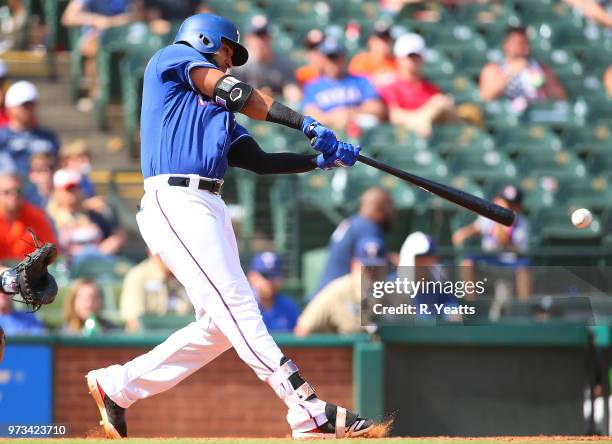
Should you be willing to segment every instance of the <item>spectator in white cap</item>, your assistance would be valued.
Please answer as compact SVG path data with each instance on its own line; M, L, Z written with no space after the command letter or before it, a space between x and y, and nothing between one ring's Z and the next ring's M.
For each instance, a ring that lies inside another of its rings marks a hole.
M400 250L400 259L397 276L408 281L441 282L448 281L444 268L440 263L436 243L433 237L422 232L418 231L407 236ZM441 291L437 288L432 291L418 291L411 299L411 304L417 308L417 318L428 319L436 318L454 322L461 321L462 317L455 308L459 305L458 297L464 297L461 293L456 294L451 292ZM439 314L435 305L445 307ZM425 305L429 310L421 310Z
M282 96L287 85L295 83L294 76L294 67L287 57L276 54L272 46L271 30L268 19L263 15L256 15L251 18L245 38L245 44L249 52L249 62L243 66L232 68L232 74L251 85L273 96Z
M75 171L64 169L60 169L55 172L53 179L54 189L47 208L48 212L56 227L60 246L69 257L73 265L83 259L104 257L115 255L125 242L125 234L115 217L113 221L98 212L84 207L81 189L81 175Z
M451 97L444 95L438 87L423 77L422 71L423 59L426 49L425 41L419 34L407 33L399 37L395 43L394 50L398 65L397 80L379 90L383 100L389 111L389 118L392 124L406 127L412 130L421 137L430 137L433 123L447 113L453 111L453 101Z
M53 131L40 127L36 114L36 106L38 98L38 91L34 84L27 81L19 81L9 87L5 96L5 104L9 121L7 126L0 129L0 152L9 153L16 167L21 174L28 174L30 157L37 153L49 153L56 157L59 150L58 138Z

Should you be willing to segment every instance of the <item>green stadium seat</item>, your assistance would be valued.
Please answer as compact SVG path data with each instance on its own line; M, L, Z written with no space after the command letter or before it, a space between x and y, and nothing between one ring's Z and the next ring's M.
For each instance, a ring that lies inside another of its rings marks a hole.
M559 194L566 205L575 208L587 208L592 211L602 212L605 210L612 208L612 186L606 178L600 176L581 181L570 180L562 182Z
M583 98L588 102L596 100L600 97L604 87L603 87L600 75L584 75L586 76L570 77L564 77L560 79L569 96L573 99Z
M141 315L139 318L139 322L142 330L147 331L171 331L173 332L186 326L195 320L193 315L175 315L167 314L162 316L154 315Z
M445 156L460 152L474 152L483 153L494 149L495 145L492 137L485 133L477 127L468 125L439 125L434 127L433 133L430 142L431 148L438 153Z
M485 120L488 129L496 131L516 130L519 122L519 118L516 113L510 110L508 103L504 101L493 101L491 102L486 102L484 106Z
M417 136L409 130L403 127L386 124L380 124L373 128L364 132L358 141L364 150L364 154L370 154L378 156L389 151L394 152L400 150L411 152L427 149L427 141Z
M589 166L590 174L597 175L602 175L610 177L610 173L612 172L612 157L609 151L605 152L600 152L590 153L586 161Z
M548 101L544 102L535 102L530 104L525 113L524 118L526 122L547 125L551 127L562 128L580 123L580 116L576 115L571 102L566 101Z
M532 230L533 243L540 245L577 245L575 246L599 245L601 241L602 231L602 224L598 217L594 215L594 220L588 228L580 229L573 226L570 219L572 208L566 208L559 206L554 207L540 208L530 218L530 226Z
M599 153L605 154L610 152L610 148L612 145L612 133L608 125L602 124L598 124L593 126L587 125L569 129L563 133L563 143L565 148L579 155L583 155L588 156Z
M301 259L301 252L325 246L328 242L331 234L344 217L343 208L347 180L345 170L327 171L317 170L295 176L279 176L275 181L270 190L270 204L272 213L273 235L277 250L283 254L291 254L296 256L289 259L294 263L298 263ZM301 269L297 264L297 271Z
M588 117L590 122L596 122L600 121L606 123L609 128L612 124L612 99L607 97L603 93L597 97L590 97L587 105L588 107Z
M442 78L447 78L451 76L455 73L455 68L451 60L440 51L437 49L431 48L427 50L424 56L424 63L422 69L423 75L435 83L436 80ZM424 37L427 42L427 38L424 35Z
M467 176L477 181L485 181L491 178L506 178L510 180L514 179L517 175L517 170L514 164L505 154L494 151L489 151L484 153L464 151L466 152L455 153L450 157L449 162L451 171Z
M587 175L587 171L585 166L581 160L573 153L566 151L545 151L536 150L532 151L523 151L517 159L517 165L523 177L537 177L548 176L560 179L584 179Z
M328 248L320 248L304 252L302 256L302 274L301 272L303 289L305 295L313 295L317 288L318 283L324 269L328 256Z
M511 156L528 151L548 151L553 152L561 150L562 146L561 140L551 131L545 125L531 125L522 127L519 132L513 129L499 132L496 137L497 148Z
M479 90L475 83L470 78L463 75L458 75L452 78L441 78L436 81L437 86L445 93L451 95L454 99L456 103L469 102L479 102L480 100Z
M558 196L560 186L559 179L547 177L531 177L521 180L520 187L524 194L522 206L524 211L529 214L532 214L540 209L554 206L558 201L557 195Z

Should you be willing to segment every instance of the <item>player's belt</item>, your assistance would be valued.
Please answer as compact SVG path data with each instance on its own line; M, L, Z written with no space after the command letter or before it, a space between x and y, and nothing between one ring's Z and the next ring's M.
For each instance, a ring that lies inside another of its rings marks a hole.
M194 179L187 177L172 176L168 178L168 183L170 186L189 187L191 180L198 180L199 182L197 187L199 190L208 191L219 196L220 194L223 183L223 180L205 179L204 178Z

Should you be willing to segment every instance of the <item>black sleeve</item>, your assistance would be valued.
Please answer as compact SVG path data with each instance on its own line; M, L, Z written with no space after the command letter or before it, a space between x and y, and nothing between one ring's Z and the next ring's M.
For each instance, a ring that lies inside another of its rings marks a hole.
M230 149L228 155L228 161L230 166L244 169L252 171L258 174L280 174L297 173L310 171L316 168L315 159L317 155L304 155L292 153L267 153L263 151L255 140L251 136L239 138Z

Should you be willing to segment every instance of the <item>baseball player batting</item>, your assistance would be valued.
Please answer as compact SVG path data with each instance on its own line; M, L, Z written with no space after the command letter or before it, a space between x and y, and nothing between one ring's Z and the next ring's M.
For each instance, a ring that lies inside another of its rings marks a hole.
M301 115L226 73L232 66L244 65L249 53L239 42L239 33L235 25L220 16L200 14L187 18L179 29L174 43L158 51L148 63L144 77L141 123L141 161L145 192L137 218L140 231L150 250L158 254L185 288L195 309L196 320L147 353L122 365L114 365L89 372L86 378L89 390L99 409L107 438L127 437L125 412L134 402L168 390L231 347L288 406L287 420L295 438L365 436L377 429L372 420L320 399L310 384L302 378L295 363L283 355L264 325L256 301L242 269L228 210L220 195L224 175L229 165L263 174L297 173L311 170L353 166L361 148L337 140L335 133L310 117ZM255 119L272 122L302 131L318 154L264 153L245 128L235 122L236 111Z

